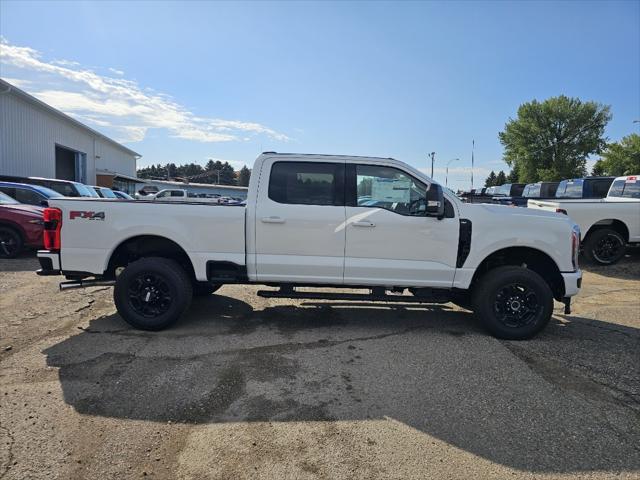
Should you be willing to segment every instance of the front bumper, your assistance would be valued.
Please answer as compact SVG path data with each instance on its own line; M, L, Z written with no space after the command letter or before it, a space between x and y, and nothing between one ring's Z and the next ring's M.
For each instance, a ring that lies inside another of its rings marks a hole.
M580 290L582 281L582 272L579 268L576 272L565 272L561 273L564 281L565 293L564 297L569 297L574 296L578 294Z

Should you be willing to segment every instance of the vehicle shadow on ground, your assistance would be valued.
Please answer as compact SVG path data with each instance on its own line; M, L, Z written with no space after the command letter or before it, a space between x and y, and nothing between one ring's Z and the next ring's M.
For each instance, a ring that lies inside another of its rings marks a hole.
M10 272L35 271L40 268L35 252L31 251L26 251L19 254L16 258L8 259L0 259L0 272Z
M635 329L610 330L605 322L571 317L570 322L557 317L546 334L532 342L500 342L484 334L470 313L443 306L394 305L309 302L297 307L283 305L254 310L246 302L218 295L196 301L184 322L170 330L154 333L132 330L116 314L94 319L86 330L45 350L47 365L57 367L65 401L81 414L162 422L211 423L270 421L360 421L390 418L488 460L523 471L559 473L581 471L635 471L640 469L640 456L636 447L640 437L636 411L620 404L619 399L594 386L597 396L587 389L565 388L562 383L563 374L596 384L573 370L564 371L562 359L548 364L536 363L541 352L565 347L577 339L572 355L594 356L601 369L614 368L611 351L637 348L639 332Z
M628 246L625 255L620 261L613 265L597 265L589 264L581 255L581 268L586 271L608 277L629 280L640 280L640 246Z

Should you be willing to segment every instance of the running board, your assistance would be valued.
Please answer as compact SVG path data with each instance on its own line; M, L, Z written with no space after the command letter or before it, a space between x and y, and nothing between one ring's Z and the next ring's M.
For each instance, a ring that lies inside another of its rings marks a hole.
M441 296L424 296L390 295L385 293L373 292L367 294L322 292L306 292L296 291L295 288L282 288L279 290L261 290L257 292L257 295L264 298L279 298L302 299L331 300L356 301L379 302L412 303L446 303L450 301L449 297Z

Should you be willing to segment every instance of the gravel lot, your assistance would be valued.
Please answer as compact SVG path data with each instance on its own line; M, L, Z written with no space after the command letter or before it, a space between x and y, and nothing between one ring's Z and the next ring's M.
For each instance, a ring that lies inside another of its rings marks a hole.
M256 287L231 286L208 298L195 300L186 320L170 331L151 333L131 330L114 311L110 287L57 292L58 278L39 278L33 273L38 262L31 256L0 263L0 479L79 478L116 479L149 477L162 479L325 478L640 478L640 252L635 248L618 266L588 269L572 315L564 316L559 303L548 330L530 342L505 342L489 337L476 325L471 314L450 304L435 307L263 299L255 296Z

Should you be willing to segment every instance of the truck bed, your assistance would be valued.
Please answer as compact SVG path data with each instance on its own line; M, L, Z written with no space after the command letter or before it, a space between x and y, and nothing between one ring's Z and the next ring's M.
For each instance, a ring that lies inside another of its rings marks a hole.
M208 261L228 261L240 265L245 265L245 208L241 206L227 206L207 203L142 201L119 201L100 199L90 199L63 198L50 200L50 206L62 209L61 252L61 269L65 271L82 271L100 274L106 270L109 258L118 245L134 237L158 235L173 241L187 253L193 264L197 280L207 280L206 265Z

